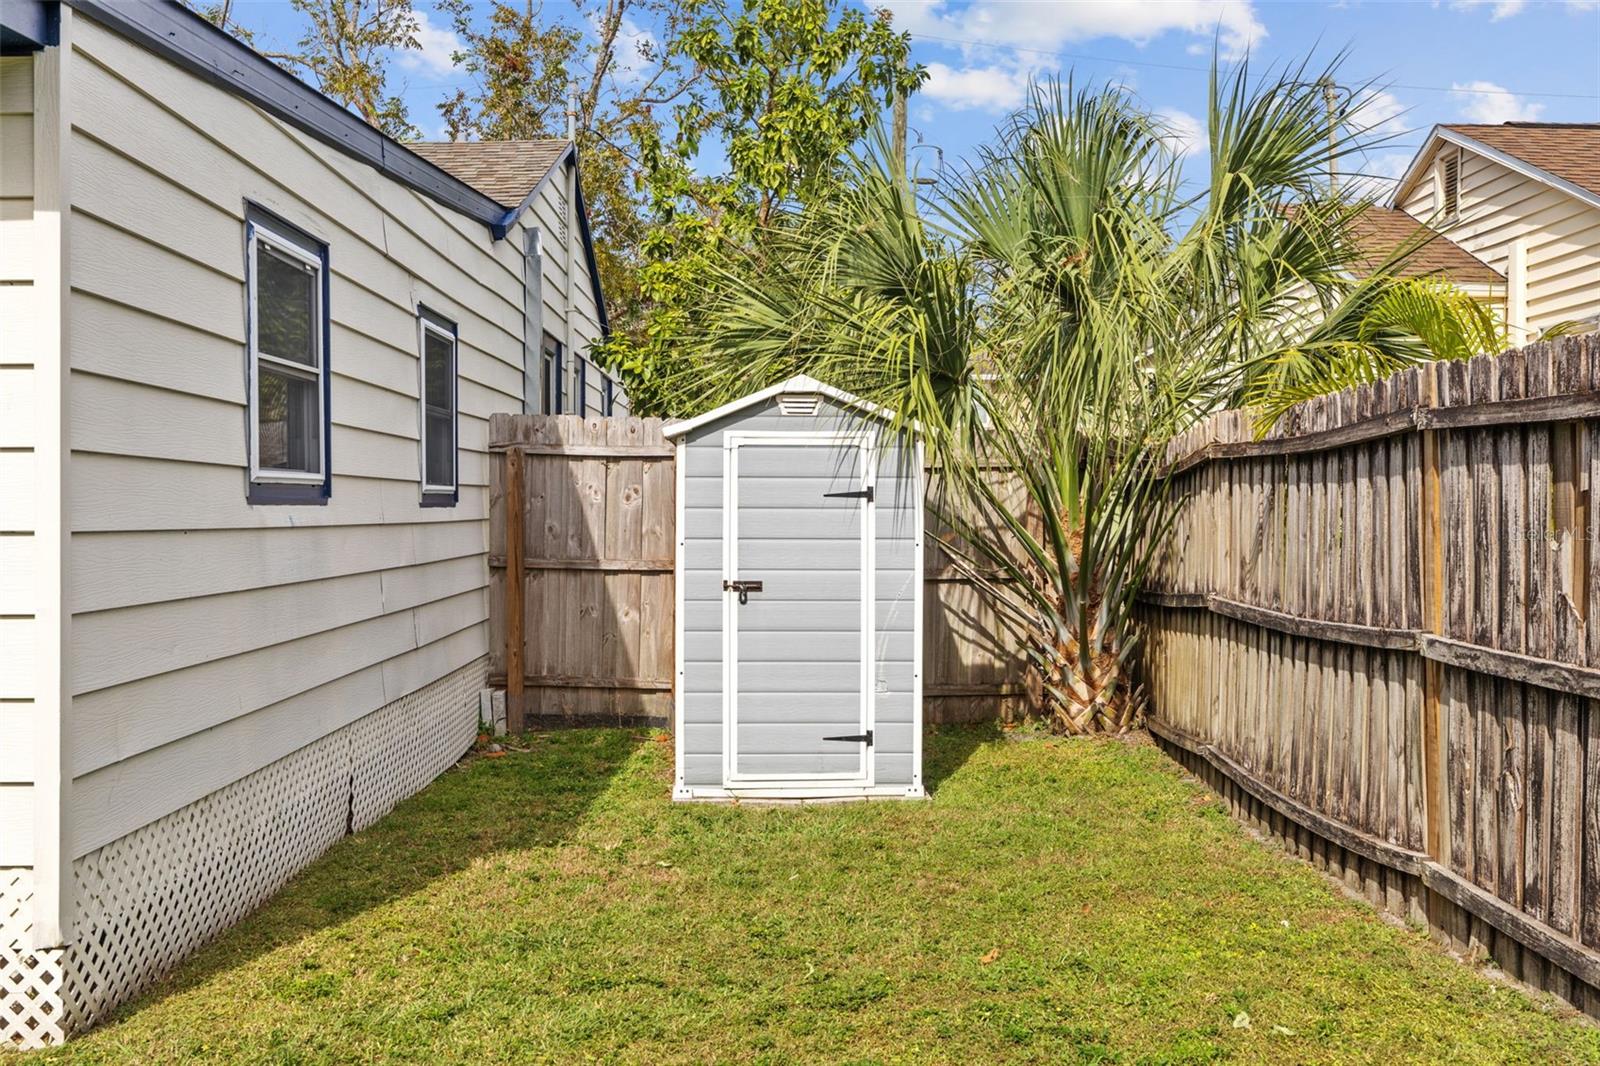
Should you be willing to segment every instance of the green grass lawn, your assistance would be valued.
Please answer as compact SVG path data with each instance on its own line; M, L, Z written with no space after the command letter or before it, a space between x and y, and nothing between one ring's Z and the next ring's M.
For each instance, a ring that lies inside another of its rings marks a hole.
M959 729L929 738L930 801L785 808L674 806L668 801L672 750L668 738L624 731L551 732L516 742L529 750L463 763L374 828L341 843L273 900L108 1025L40 1061L457 1062L1141 1062L1600 1062L1600 1029L1487 980L1337 892L1315 872L1248 838L1210 796L1149 744L1011 738Z

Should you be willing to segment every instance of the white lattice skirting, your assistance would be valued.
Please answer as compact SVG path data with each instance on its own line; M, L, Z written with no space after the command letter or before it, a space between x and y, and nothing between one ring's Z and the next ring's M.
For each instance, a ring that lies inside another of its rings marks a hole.
M488 664L484 657L207 796L75 861L73 872L76 893L75 936L66 950L26 951L32 871L0 869L0 1043L29 1048L54 1044L95 1024L206 941L251 911L348 831L367 827L455 762L471 745L479 714L478 692L487 684Z

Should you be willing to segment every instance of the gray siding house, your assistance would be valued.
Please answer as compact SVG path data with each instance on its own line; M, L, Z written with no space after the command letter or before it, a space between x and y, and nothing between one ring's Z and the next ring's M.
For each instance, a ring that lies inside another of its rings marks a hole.
M473 738L487 676L488 417L497 411L625 411L626 398L587 357L606 325L571 144L407 145L396 143L181 6L156 0L4 0L0 72L0 1044L47 1045L89 1025L268 895L345 832L366 826L457 759Z
M922 797L922 444L893 429L873 405L803 375L664 430L678 452L676 800Z

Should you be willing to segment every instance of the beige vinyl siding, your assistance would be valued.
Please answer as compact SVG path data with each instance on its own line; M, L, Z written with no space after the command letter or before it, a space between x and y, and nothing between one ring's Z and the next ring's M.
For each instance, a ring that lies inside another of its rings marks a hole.
M31 300L36 267L32 236L34 164L33 61L31 56L0 57L0 867L33 865L33 803L37 678L34 666L39 591L35 584L35 437L34 403L35 357L30 321L41 309Z
M525 216L528 225L540 229L542 241L541 297L543 305L543 330L568 346L563 362L570 381L579 360L587 362L585 412L596 415L603 411L602 371L590 356L590 347L602 337L593 289L594 282L585 255L573 205L573 224L567 227L563 200L570 181L570 167L565 165L546 179ZM568 260L572 266L570 290L568 283ZM566 329L570 314L570 340Z
M1493 268L1506 273L1510 247L1520 238L1526 244L1527 324L1539 330L1567 320L1579 320L1600 315L1600 208L1463 147L1461 172L1460 221L1442 228L1447 235ZM1403 200L1402 208L1419 219L1428 220L1433 212L1434 178L1431 166Z
M215 790L482 656L486 650L487 416L521 407L523 317L519 234L496 244L486 227L423 197L84 19L75 36L72 251L73 477L68 500L74 535L69 600L73 615L72 843L81 855ZM274 212L328 245L333 493L326 507L250 506L246 501L244 214L247 200ZM419 302L459 325L460 503L454 508L421 508L417 306Z

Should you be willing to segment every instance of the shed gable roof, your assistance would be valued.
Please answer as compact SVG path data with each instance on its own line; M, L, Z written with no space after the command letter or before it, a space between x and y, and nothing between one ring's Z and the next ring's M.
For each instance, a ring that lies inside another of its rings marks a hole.
M784 395L820 395L872 417L887 421L893 418L893 414L882 407L804 374L794 376L782 382L726 403L712 410L689 419L670 423L663 428L663 435L669 439L676 438L736 412Z

